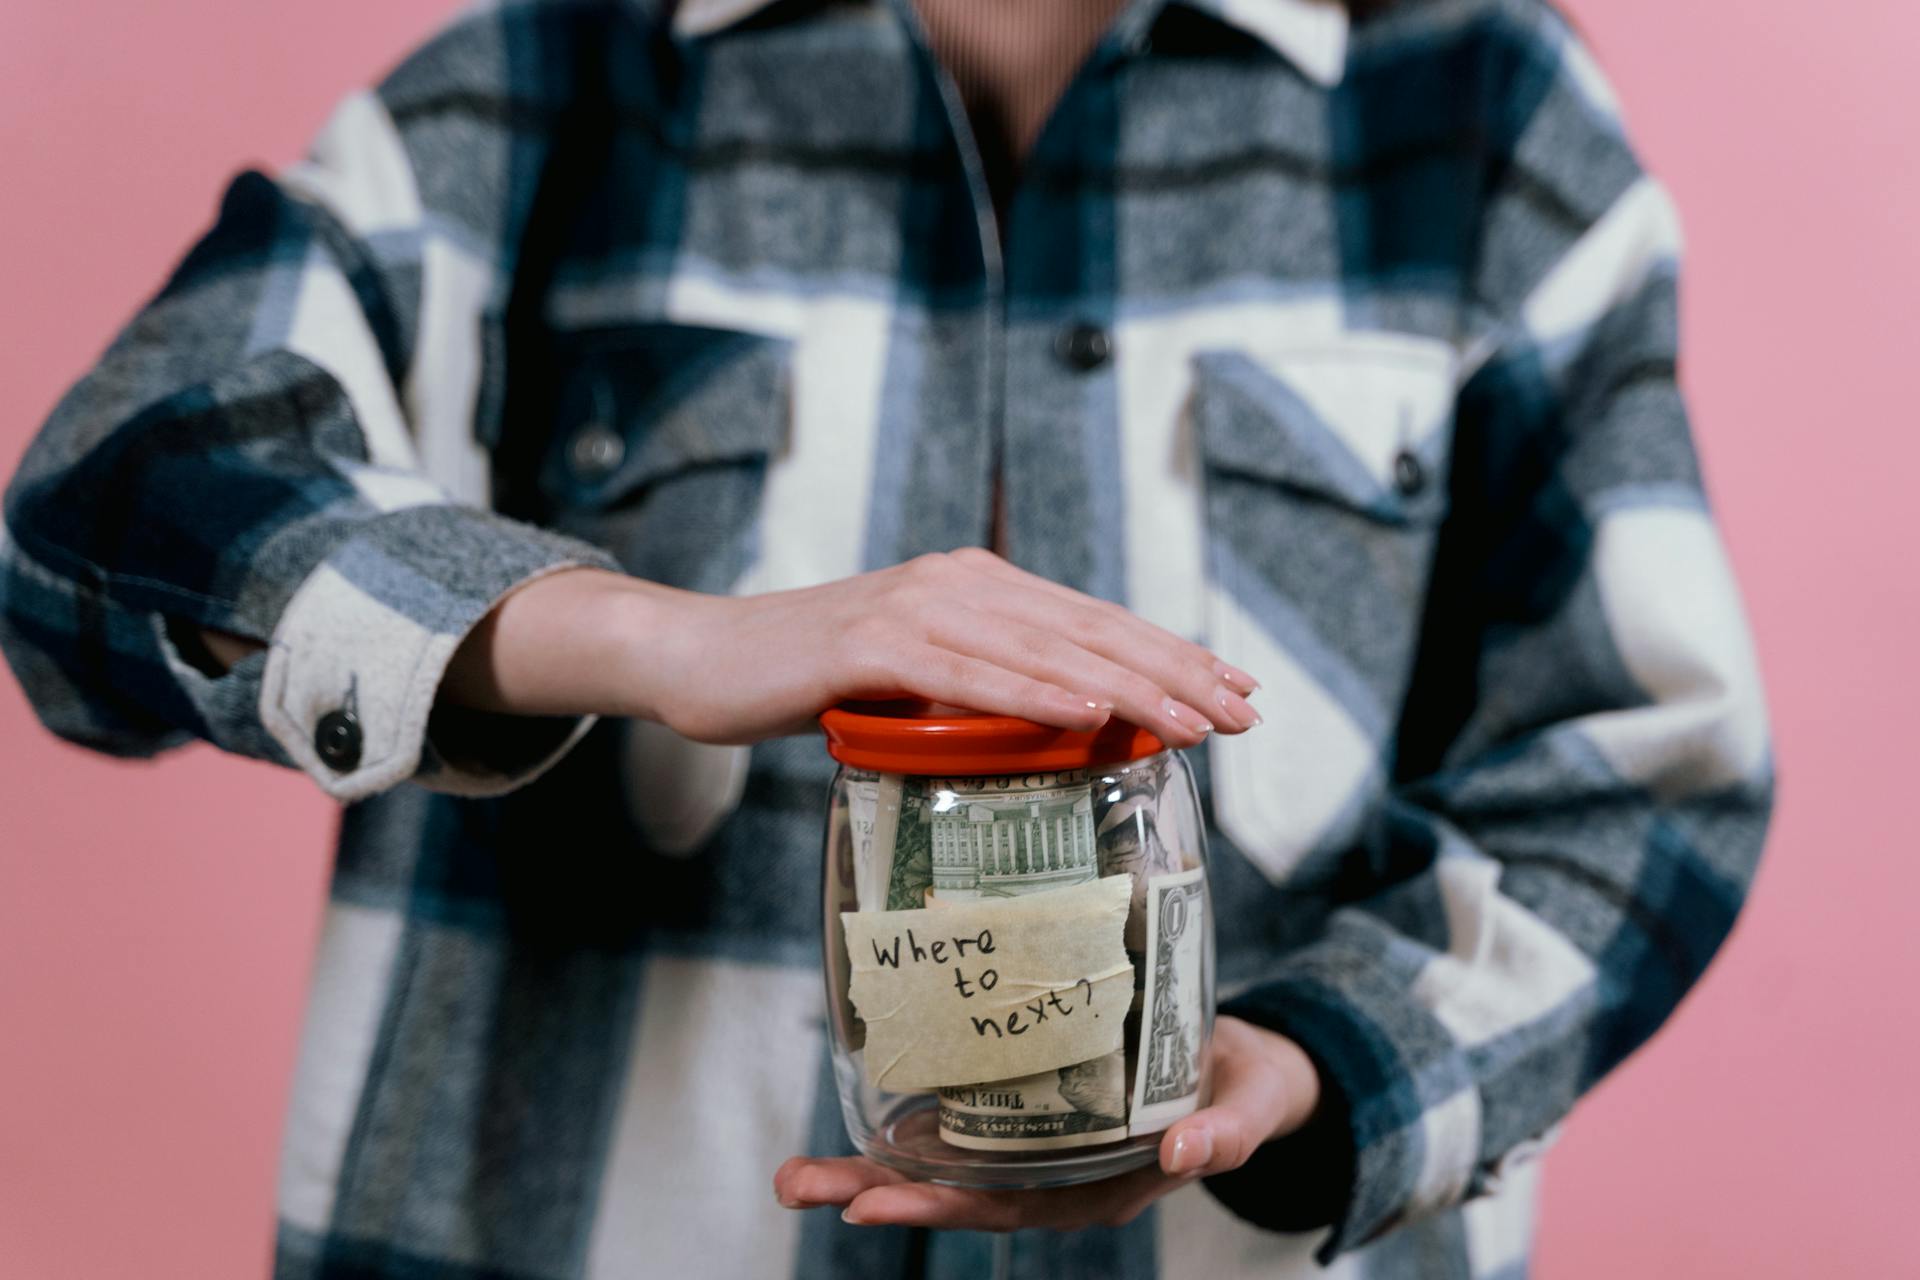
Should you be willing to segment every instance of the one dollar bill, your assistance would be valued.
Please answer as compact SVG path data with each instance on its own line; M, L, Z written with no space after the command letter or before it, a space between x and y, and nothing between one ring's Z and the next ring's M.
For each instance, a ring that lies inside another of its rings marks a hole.
M1156 1133L1199 1108L1202 1079L1201 1044L1204 1016L1206 905L1204 870L1197 869L1150 878L1147 885L1146 968L1139 1047L1128 1126L1131 1134Z

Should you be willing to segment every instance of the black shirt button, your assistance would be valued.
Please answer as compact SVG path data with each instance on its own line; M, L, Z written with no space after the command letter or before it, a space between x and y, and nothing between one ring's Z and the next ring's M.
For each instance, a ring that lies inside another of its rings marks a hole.
M1076 323L1063 328L1056 337L1055 353L1062 362L1079 372L1088 372L1105 364L1111 357L1111 341L1108 333L1101 327L1086 323Z
M569 452L569 461L576 475L587 481L603 479L618 469L625 456L625 440L606 423L595 421L585 428L572 440Z
M1401 450L1394 460L1394 482L1397 492L1404 497L1412 497L1424 489L1427 482L1426 468L1419 458L1410 450Z
M316 727L314 739L315 750L322 761L335 772L346 773L357 767L362 755L363 735L356 716L348 710L333 710L321 716Z

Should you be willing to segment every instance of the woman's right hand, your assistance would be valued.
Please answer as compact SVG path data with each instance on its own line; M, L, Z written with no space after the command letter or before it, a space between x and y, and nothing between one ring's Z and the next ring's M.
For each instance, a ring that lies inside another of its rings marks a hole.
M843 700L914 696L1075 730L1095 729L1112 714L1148 729L1172 747L1197 745L1210 731L1241 732L1261 722L1245 698L1257 684L1204 649L1115 606L1040 578L983 549L968 548L813 587L746 597L701 595L594 569L565 570L534 580L503 600L457 651L442 686L442 699L479 709L534 714L607 714L651 718L696 741L745 743L810 729L815 715Z

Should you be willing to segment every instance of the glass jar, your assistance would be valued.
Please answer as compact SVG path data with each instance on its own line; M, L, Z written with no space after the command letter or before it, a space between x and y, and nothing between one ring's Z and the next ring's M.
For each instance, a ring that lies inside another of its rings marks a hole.
M916 1178L970 1187L1038 1188L1092 1181L1154 1162L1161 1132L1210 1098L1214 946L1203 821L1188 763L1149 733L1119 721L1082 734L915 701L845 705L820 717L839 769L832 787L825 843L824 962L835 1075L847 1130L860 1152Z

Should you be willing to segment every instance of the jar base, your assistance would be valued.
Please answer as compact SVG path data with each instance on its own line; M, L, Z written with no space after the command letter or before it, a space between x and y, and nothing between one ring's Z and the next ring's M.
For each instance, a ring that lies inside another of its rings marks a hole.
M1156 1162L1161 1135L1157 1133L1132 1137L1106 1144L1045 1150L996 1152L947 1144L939 1135L936 1100L930 1095L910 1097L872 1134L857 1143L865 1156L914 1178L938 1184L975 1189L1034 1189L1055 1188L1103 1180Z

